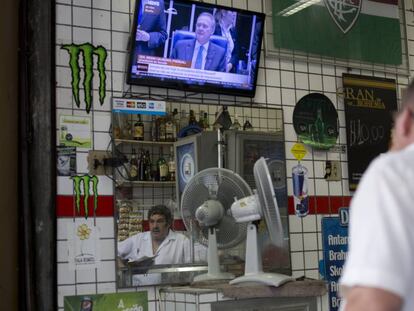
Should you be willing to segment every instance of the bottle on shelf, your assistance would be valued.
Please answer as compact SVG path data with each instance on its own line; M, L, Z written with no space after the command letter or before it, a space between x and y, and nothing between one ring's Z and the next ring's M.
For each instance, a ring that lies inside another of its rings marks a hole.
M144 150L141 150L139 161L138 176L138 180L140 181L144 181L146 180L145 175L145 170L146 156Z
M184 108L182 111L181 109L181 113L179 125L179 130L180 130L187 126L188 124L189 119L188 121L186 110L185 112Z
M197 125L197 121L195 115L194 110L190 110L190 113L188 121L188 125Z
M223 108L221 115L220 117L219 115L219 121L221 124L223 129L226 130L230 128L232 124L232 122L229 111L228 110L227 106L224 105Z
M165 117L162 116L157 119L159 121L158 126L158 134L157 141L165 141L166 127L165 121Z
M230 127L231 130L239 130L241 127L241 125L238 120L238 115L236 114L234 118L234 121Z
M206 131L210 130L210 127L208 113L206 112L204 112L204 120L203 125L202 127L204 131Z
M150 133L151 137L151 141L157 141L157 134L158 130L156 122L157 122L156 118L157 117L153 116L151 118L151 131Z
M151 157L149 151L150 150L146 150L145 154L144 171L145 180L147 181L151 181L153 179L152 176L152 168Z
M130 161L129 172L129 176L131 180L137 180L138 178L138 161L136 156L136 152L135 149L132 149L132 153Z
M170 113L168 109L167 110L167 114L165 120L165 141L171 142L174 141L174 126L172 114Z
M174 155L174 149L172 145L170 148L170 152L168 164L169 178L170 181L175 181L175 177L176 165Z
M123 139L131 139L132 133L132 129L131 122L129 120L125 120L125 121L122 127L121 128L121 135Z
M176 107L173 112L173 118L174 136L174 141L178 140L177 139L177 135L179 131L180 127L180 117L178 113L178 109Z
M167 181L168 173L168 166L166 161L163 156L163 150L161 146L160 151L160 153L159 158L157 162L157 174L159 177L158 181Z
M203 128L204 120L204 110L200 110L199 116L199 120L198 123L199 127Z
M144 140L144 123L142 122L141 115L138 115L138 118L134 125L134 127L133 136L134 140L140 140L140 141Z
M253 126L252 125L248 119L247 118L243 126L243 130L246 131L251 131L253 130Z

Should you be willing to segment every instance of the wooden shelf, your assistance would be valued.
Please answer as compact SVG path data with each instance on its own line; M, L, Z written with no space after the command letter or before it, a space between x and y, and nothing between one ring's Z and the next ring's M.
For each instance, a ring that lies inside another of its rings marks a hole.
M152 141L141 141L137 140L121 139L115 139L115 144L118 145L122 143L131 144L150 145L172 145L175 143L173 142Z

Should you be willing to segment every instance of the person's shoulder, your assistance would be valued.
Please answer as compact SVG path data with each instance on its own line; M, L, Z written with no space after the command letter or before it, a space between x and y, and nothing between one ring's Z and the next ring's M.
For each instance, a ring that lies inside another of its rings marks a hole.
M225 53L225 49L222 47L212 42L208 43L210 44L212 50L216 50L214 51L219 52Z
M379 174L385 177L391 175L393 176L398 175L402 176L410 172L414 173L414 165L413 161L414 157L414 144L413 144L403 149L398 151L390 151L380 155L372 161L367 170L367 173L373 174L375 171L377 175Z

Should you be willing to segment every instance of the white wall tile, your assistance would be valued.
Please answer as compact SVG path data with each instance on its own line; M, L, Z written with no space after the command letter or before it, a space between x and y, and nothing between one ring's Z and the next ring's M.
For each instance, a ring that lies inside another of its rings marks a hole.
M317 269L318 267L318 252L314 251L307 251L303 254L305 254L305 269Z
M302 218L303 220L303 231L306 232L316 232L317 230L317 222L316 215L307 215L307 216Z
M97 286L97 292L98 294L105 293L112 293L116 292L116 287L117 289L116 282L108 282L106 283L98 283Z
M130 32L130 15L128 14L113 12L112 15L112 30L125 32L128 33Z
M118 0L112 2L112 10L115 11L127 13L131 12L130 11L130 4L129 0ZM131 10L132 12L134 8L131 8Z
M304 233L303 236L304 251L310 251L317 250L318 248L317 240L317 236L316 233ZM307 218L306 216L305 218Z
M97 270L97 281L100 282L112 282L116 281L115 270L115 261L102 261L100 266Z
M64 285L75 284L75 271L69 269L69 264L67 263L58 263L57 266L57 284L58 284Z
M293 234L290 234L290 241L291 251L303 251L304 248L303 243L303 238L302 234L295 233L291 233Z
M65 24L69 25L72 24L71 18L72 16L72 10L70 6L64 5L56 5L56 23L59 24Z
M96 294L96 284L78 284L76 285L77 295L89 295Z
M92 6L93 8L97 8L101 9L110 10L111 2L111 0L93 0L92 2Z
M91 269L89 270L77 270L76 273L76 282L79 283L95 283L96 281L96 273L95 269Z
M88 8L78 7L73 7L73 25L76 26L90 27L92 26L91 19L92 14L92 10Z
M294 82L295 84L294 77L294 73L290 71L287 71L281 70L281 85L282 87L293 88L295 87Z

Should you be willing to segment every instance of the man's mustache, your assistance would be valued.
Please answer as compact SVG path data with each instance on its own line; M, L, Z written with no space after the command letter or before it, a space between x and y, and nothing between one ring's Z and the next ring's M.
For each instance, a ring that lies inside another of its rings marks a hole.
M156 228L155 228L151 230L151 232L158 233L160 232L160 229Z

